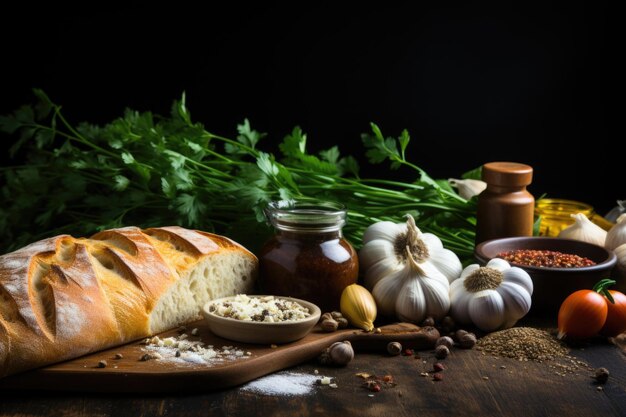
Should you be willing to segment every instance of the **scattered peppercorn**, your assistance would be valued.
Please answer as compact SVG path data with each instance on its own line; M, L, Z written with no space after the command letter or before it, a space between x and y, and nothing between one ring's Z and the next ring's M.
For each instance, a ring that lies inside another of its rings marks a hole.
M444 365L441 363L438 362L434 364L433 367L434 372L440 372L446 369Z
M443 379L443 374L441 373L435 373L433 376L433 380L436 381L442 381Z
M558 251L540 250L515 250L500 253L496 256L512 263L521 265L541 267L564 268L571 268L591 266L597 264L589 258L579 256L574 254L563 253Z
M412 349L405 349L402 354L404 355L402 356L412 356L414 352Z
M602 367L595 370L594 379L600 384L605 384L608 380L610 374L607 368Z
M448 356L450 352L447 346L443 345L440 345L436 347L435 352L435 357L438 359L444 359Z

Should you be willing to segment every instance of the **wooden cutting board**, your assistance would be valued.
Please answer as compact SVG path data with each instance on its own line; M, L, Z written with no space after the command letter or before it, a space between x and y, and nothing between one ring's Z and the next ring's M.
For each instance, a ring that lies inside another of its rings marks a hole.
M200 340L207 345L218 347L234 346L252 355L211 365L206 364L178 363L162 360L139 360L146 352L143 342L136 342L43 368L0 379L0 389L21 389L96 392L173 392L208 391L236 386L270 373L294 366L316 358L329 345L337 341L350 340L356 350L378 350L383 353L389 341L398 341L408 348L431 349L439 335L437 330L431 327L422 328L408 323L399 323L381 327L381 333L367 333L353 328L330 333L323 332L317 327L303 339L292 343L276 346L245 344L226 340L213 335L202 320L188 326L189 330L197 326L199 331L197 336L190 335L189 340ZM180 335L175 329L158 336L162 338ZM107 367L97 368L100 360L106 360ZM122 359L114 359L117 353L123 355Z

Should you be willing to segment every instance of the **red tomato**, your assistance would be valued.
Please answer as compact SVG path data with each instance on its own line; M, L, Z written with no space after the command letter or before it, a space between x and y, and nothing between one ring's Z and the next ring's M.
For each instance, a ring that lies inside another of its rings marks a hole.
M562 304L559 311L558 318L559 339L565 336L573 338L584 338L596 335L602 328L606 322L608 309L607 302L604 296L593 290L579 290L569 295Z
M625 331L626 331L626 295L620 292L612 290L608 290L614 300L614 304L607 299L606 303L608 307L607 318L605 323L600 332L603 336L613 337Z

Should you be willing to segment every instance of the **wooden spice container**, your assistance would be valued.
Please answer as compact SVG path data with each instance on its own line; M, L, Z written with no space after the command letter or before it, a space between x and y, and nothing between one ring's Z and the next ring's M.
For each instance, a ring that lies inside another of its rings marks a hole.
M533 215L534 209L534 197L525 189L532 181L533 168L527 165L511 162L493 162L483 165L482 178L487 184L487 188L478 196L476 243L497 238L523 236L532 236L534 219Z

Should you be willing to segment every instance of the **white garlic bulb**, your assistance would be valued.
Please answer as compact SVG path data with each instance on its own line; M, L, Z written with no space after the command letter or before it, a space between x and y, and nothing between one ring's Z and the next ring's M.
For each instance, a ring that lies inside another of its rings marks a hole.
M533 290L533 283L527 272L520 268L511 266L504 259L494 258L485 267L481 267L477 264L470 265L464 269L459 279L455 280L450 286L451 314L456 323L465 324L472 323L482 330L487 332L511 327L530 310Z
M609 250L615 250L619 246L626 243L626 213L619 215L616 223L609 231L606 236L605 247Z
M600 227L593 223L582 213L578 213L570 215L575 219L575 223L566 228L559 233L558 237L577 240L593 244L604 247L606 238L607 232Z
M359 253L361 269L365 275L365 286L371 290L379 311L383 315L396 315L402 320L413 322L420 322L427 316L443 318L449 310L449 282L457 278L461 272L462 266L457 256L451 251L443 248L441 240L431 233L421 233L412 216L407 215L407 222L398 224L387 221L375 223L366 230L363 239L364 246Z
M486 189L487 183L483 181L479 180L471 179L459 179L451 178L447 180L451 186L457 188L460 196L465 199L468 200L475 196L479 194Z

